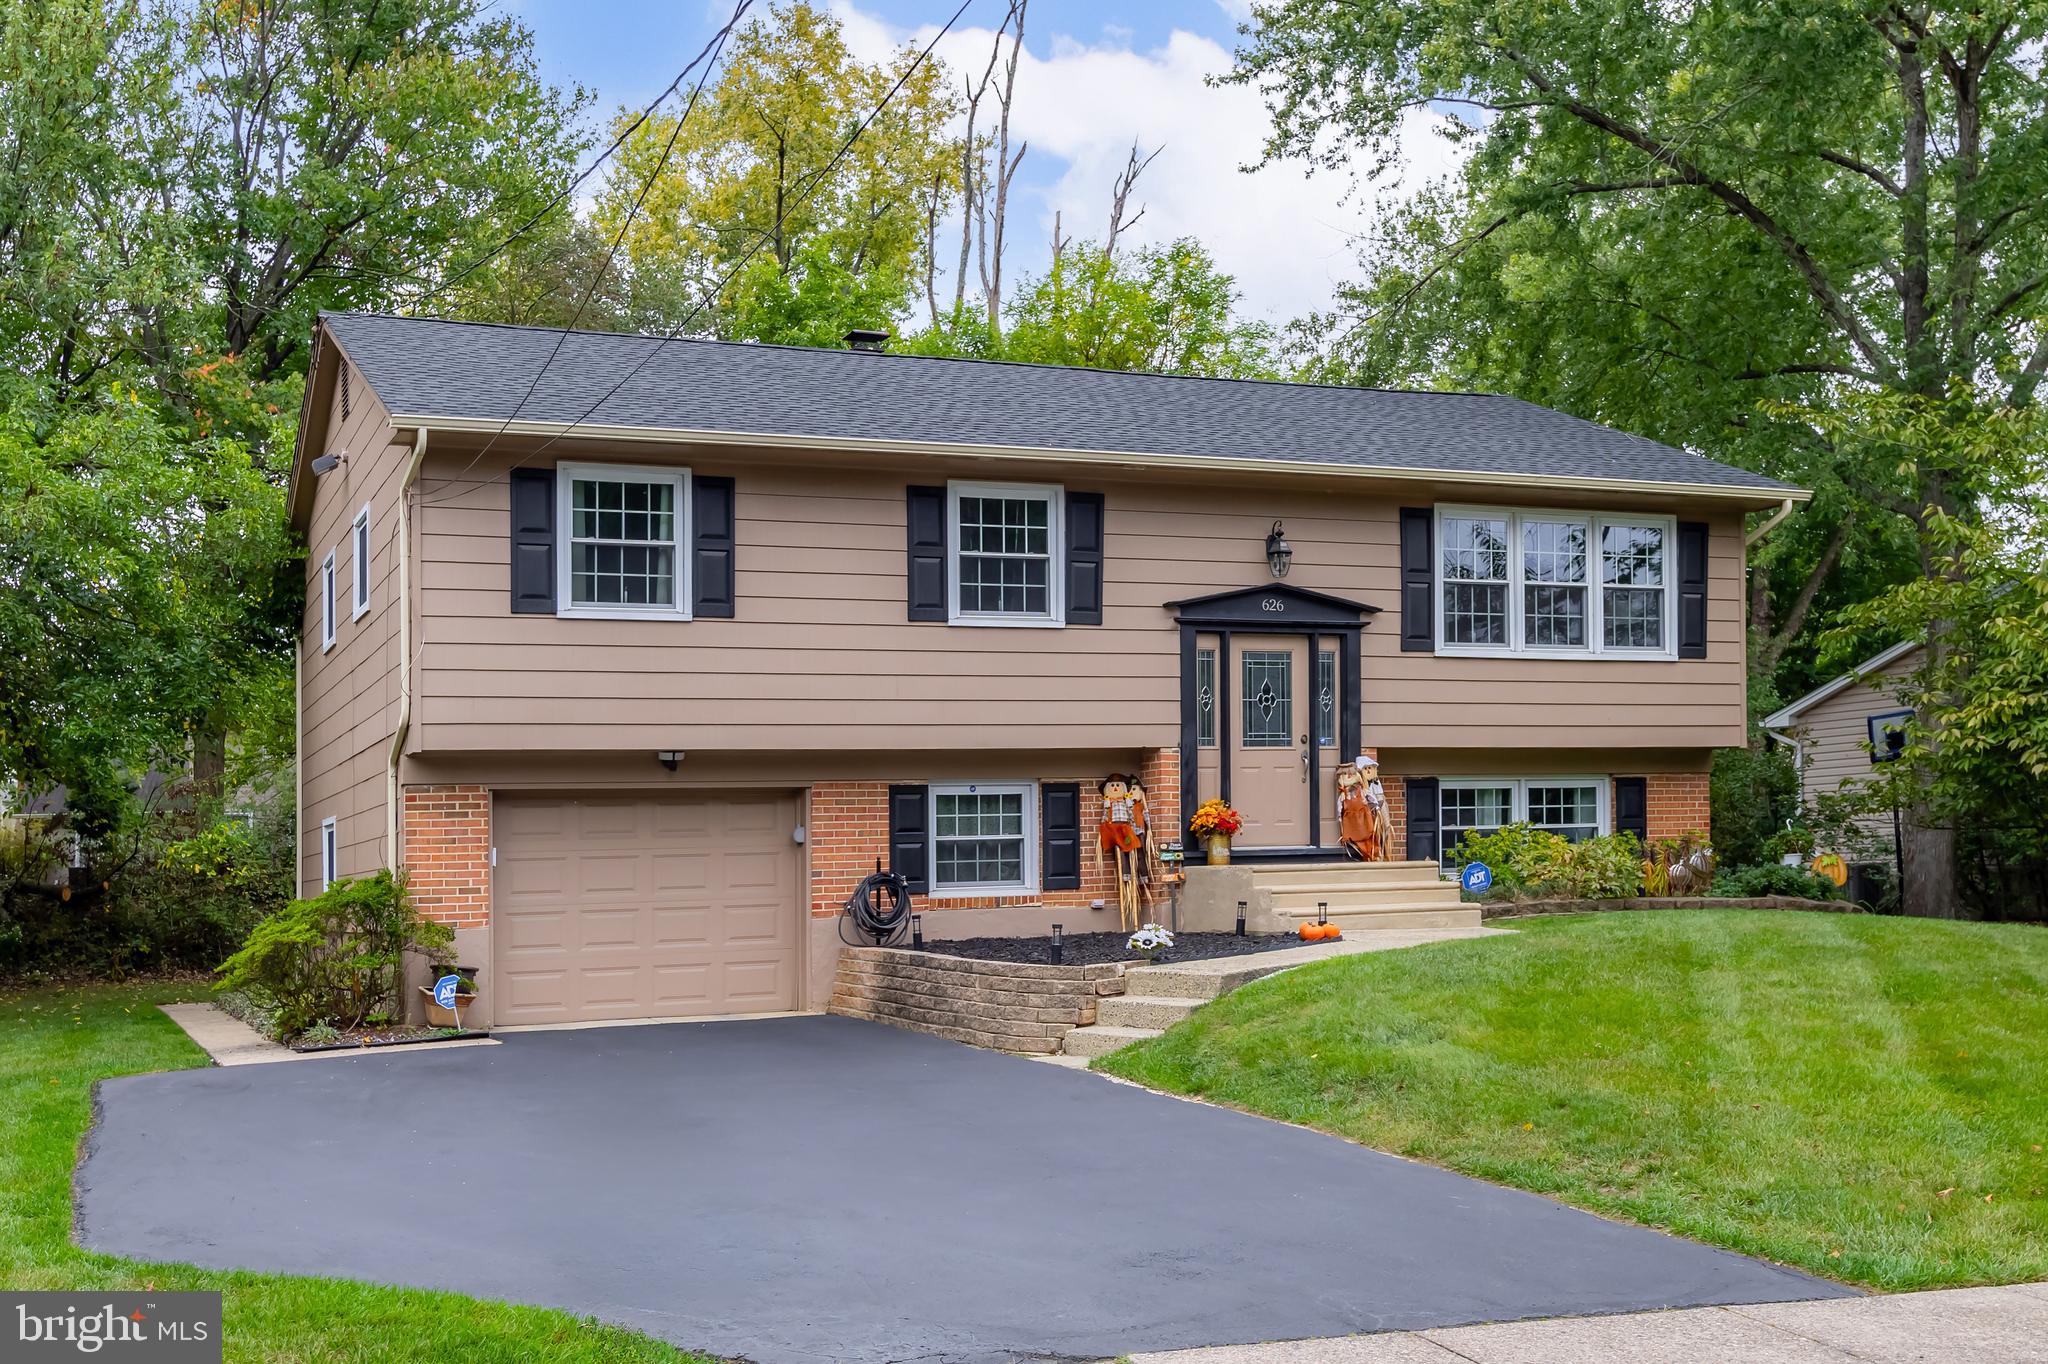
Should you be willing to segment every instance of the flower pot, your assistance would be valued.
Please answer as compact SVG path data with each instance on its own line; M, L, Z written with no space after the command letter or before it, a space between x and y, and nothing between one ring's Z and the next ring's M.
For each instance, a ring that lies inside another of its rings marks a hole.
M463 1027L461 1013L476 999L476 993L457 993L457 1007L451 1010L436 1003L432 986L420 986L420 992L423 998L427 1024L437 1027Z
M1209 836L1207 843L1207 863L1213 866L1228 865L1230 861L1230 836L1218 834Z

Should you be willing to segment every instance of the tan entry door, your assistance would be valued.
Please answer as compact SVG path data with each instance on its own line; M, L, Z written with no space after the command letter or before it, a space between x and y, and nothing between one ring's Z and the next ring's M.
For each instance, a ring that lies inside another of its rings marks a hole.
M792 836L798 819L796 794L738 792L646 797L499 796L494 805L495 844L493 1017L501 1025L793 1010L796 1006L800 931L798 855Z
M1246 847L1308 846L1314 842L1309 817L1308 753L1311 681L1307 673L1307 640L1297 637L1238 636L1233 639L1233 705L1231 752L1232 803L1243 816L1244 826L1233 842Z

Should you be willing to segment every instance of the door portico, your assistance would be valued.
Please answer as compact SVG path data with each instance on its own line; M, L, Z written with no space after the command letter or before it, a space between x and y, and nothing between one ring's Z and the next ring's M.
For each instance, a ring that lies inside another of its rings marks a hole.
M1332 791L1326 790L1337 762L1360 751L1361 630L1378 608L1318 592L1276 583L1171 603L1180 628L1182 809L1187 819L1203 799L1219 796L1237 807L1246 822L1232 846L1247 859L1329 856L1335 849Z

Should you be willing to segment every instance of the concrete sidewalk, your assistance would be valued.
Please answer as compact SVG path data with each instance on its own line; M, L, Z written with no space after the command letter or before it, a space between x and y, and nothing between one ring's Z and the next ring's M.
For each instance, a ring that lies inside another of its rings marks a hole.
M1555 1319L1263 1344L1129 1355L1132 1364L1665 1364L1669 1360L1695 1364L2043 1364L2048 1361L2048 1283L1743 1306L1711 1307L1622 1315Z

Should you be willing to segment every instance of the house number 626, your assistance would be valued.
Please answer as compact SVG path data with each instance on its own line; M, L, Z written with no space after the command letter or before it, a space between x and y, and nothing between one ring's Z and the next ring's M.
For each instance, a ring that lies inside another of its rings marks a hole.
M1282 599L1272 598L1266 598L1261 601L1261 610L1270 613L1285 612L1285 603Z

